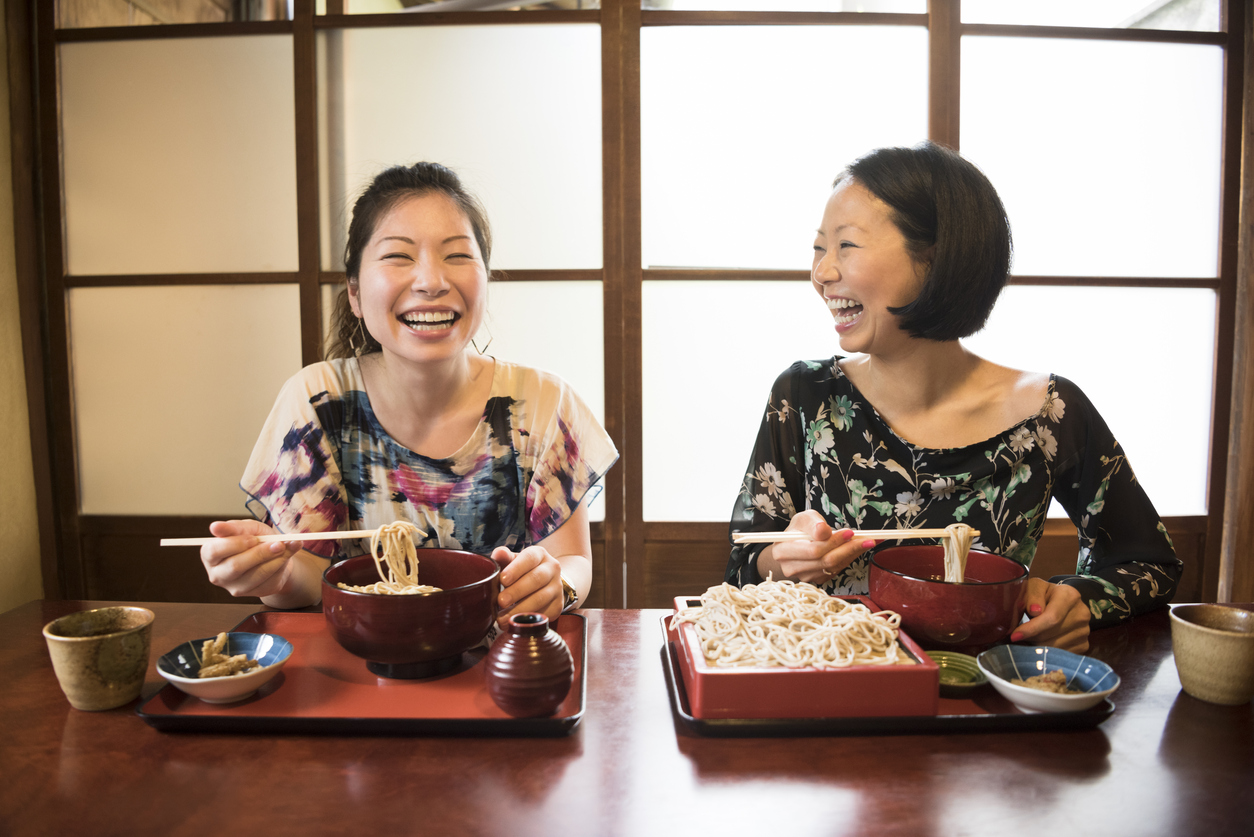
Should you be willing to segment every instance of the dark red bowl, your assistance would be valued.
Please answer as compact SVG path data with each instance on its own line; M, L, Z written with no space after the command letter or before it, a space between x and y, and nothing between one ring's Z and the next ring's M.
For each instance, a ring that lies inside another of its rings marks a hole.
M410 679L432 676L456 668L464 651L482 642L496 619L500 585L498 564L490 558L465 551L432 548L418 550L420 583L442 588L439 592L422 595L396 595L361 593L338 588L340 582L359 587L380 581L375 563L369 555L355 557L329 567L322 576L323 612L334 639L349 652L366 660L368 669L379 676Z
M990 553L973 550L969 552L964 583L944 582L944 550L940 545L909 545L886 548L872 555L869 570L869 596L880 608L900 613L903 630L925 649L976 649L989 646L1006 638L1020 622L1023 616L1028 570L1018 562Z

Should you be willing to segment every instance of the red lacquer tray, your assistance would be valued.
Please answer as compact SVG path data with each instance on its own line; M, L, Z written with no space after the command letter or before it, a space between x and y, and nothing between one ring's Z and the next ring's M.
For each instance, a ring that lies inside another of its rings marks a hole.
M667 622L667 638L675 647L677 666L693 717L704 720L737 719L927 715L937 714L939 695L939 667L904 631L898 633L898 643L910 662L892 665L861 665L830 669L800 668L717 667L707 664L693 624ZM674 611L701 604L698 598L677 597L674 601ZM844 596L843 600L864 605L875 612L880 609L866 596Z
M138 707L137 714L155 728L166 731L249 732L403 733L436 735L559 736L571 733L583 716L586 678L586 620L578 614L563 614L553 626L567 643L575 663L574 682L567 698L554 716L543 718L512 718L499 709L486 692L483 661L487 649L465 651L461 665L447 674L423 680L381 679L367 670L365 661L344 650L330 635L322 613L290 613L266 611L252 614L231 631L275 633L289 640L295 648L283 670L250 698L231 705L208 704L167 685Z
M1079 730L1097 727L1113 713L1115 706L1109 698L1089 710L1057 713L1024 713L986 684L976 689L968 699L939 698L936 714L850 717L815 717L793 718L767 717L707 719L694 716L681 672L682 658L668 626L671 617L663 616L661 626L665 640L661 652L662 662L674 710L680 721L690 730L702 735L717 737L774 737L830 735L976 733L1011 731Z

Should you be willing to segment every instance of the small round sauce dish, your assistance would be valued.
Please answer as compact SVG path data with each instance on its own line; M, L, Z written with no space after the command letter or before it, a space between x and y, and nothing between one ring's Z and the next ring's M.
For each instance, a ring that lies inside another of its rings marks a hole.
M988 683L988 679L979 667L975 657L954 651L930 650L925 652L939 666L939 689L941 697L952 698L964 698Z
M1015 645L998 645L977 656L977 663L995 689L1024 712L1057 712L1080 711L1094 707L1119 687L1121 679L1107 664L1095 659L1052 647ZM1048 674L1059 670L1069 693L1059 693L1017 684L1011 682Z
M215 638L210 637L188 641L163 655L157 662L157 669L161 676L180 690L209 703L232 703L246 699L278 674L292 654L293 646L288 640L276 634L262 634L242 632L229 632L223 653L229 655L243 654L259 662L260 666L242 673L226 676L199 678L203 644Z

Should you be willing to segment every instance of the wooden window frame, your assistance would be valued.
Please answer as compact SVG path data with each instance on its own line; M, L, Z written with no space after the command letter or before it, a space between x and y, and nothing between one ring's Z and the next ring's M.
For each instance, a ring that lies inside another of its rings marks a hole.
M643 270L641 257L640 31L643 27L773 25L924 25L929 31L929 137L959 149L960 45L964 34L1211 44L1225 48L1219 275L1199 278L1015 276L1011 283L1030 285L1210 288L1217 293L1214 391L1207 515L1167 519L1168 526L1191 563L1181 594L1202 600L1254 599L1254 425L1254 412L1241 409L1254 400L1254 377L1241 372L1253 360L1250 235L1242 234L1241 211L1251 213L1250 127L1242 124L1243 104L1251 100L1249 5L1224 0L1225 33L962 24L959 0L930 0L926 14L642 11L632 0L603 0L599 10L453 13L418 15L343 15L340 0L328 0L326 15L314 14L314 0L298 0L294 20L258 23L197 24L99 29L55 29L54 3L12 0L7 5L16 257L43 579L46 597L227 600L230 596L205 584L198 561L186 577L153 588L151 569L172 564L155 544L160 536L203 534L210 517L81 515L78 506L78 479L72 423L66 296L70 288L207 284L298 284L303 362L319 360L322 335L321 286L343 281L343 273L320 269L316 41L319 31L367 27L566 23L597 23L601 28L603 268L596 270L518 270L493 272L502 281L596 280L602 282L606 426L622 455L605 480L605 521L593 525L595 584L590 606L668 606L671 596L695 593L720 579L727 552L726 523L651 523L643 520L642 404L642 282L675 279L798 281L805 271ZM67 276L64 267L56 50L64 42L287 34L293 39L297 192L298 270L274 273ZM1051 521L1046 538L1065 564L1069 523ZM1248 181L1240 181L1244 153Z

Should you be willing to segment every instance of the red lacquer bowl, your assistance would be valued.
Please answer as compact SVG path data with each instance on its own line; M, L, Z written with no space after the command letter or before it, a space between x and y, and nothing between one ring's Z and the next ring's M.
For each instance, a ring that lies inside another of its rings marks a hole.
M943 546L935 545L910 545L886 548L872 555L869 570L869 596L880 608L897 612L901 616L903 629L925 649L981 649L1005 639L1020 622L1023 616L1028 570L1018 562L990 553L973 550L968 555L965 581L961 583L944 582Z
M360 587L379 581L376 565L369 555L355 557L329 567L323 574L323 612L332 635L345 650L366 660L368 669L379 676L409 679L428 677L448 671L460 664L462 652L482 642L496 619L499 588L499 566L490 558L465 551L430 548L418 550L420 583L441 588L439 592L421 595L393 595L362 593L339 589L338 582Z

